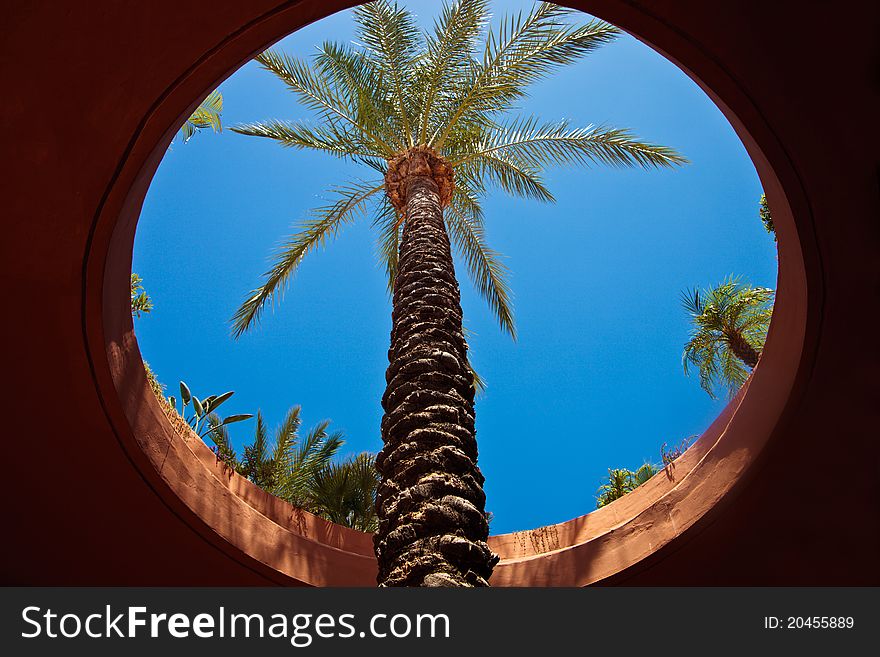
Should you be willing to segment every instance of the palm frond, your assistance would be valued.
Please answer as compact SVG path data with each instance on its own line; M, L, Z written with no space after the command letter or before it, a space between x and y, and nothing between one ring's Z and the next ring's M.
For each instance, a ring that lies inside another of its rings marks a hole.
M427 35L425 52L419 70L419 81L421 125L418 142L423 144L427 141L435 104L446 99L454 89L452 85L466 73L477 38L488 22L488 2L484 0L457 0L451 3L444 2L439 18L435 20L433 34Z
M602 484L599 489L599 495L597 498L597 508L600 508L608 504L630 492L634 489L633 473L624 467L619 469L609 469L606 483Z
M378 152L391 157L395 150L387 144L369 127L359 122L347 98L338 92L328 80L314 71L306 62L272 50L267 50L255 58L261 65L285 83L292 92L296 93L303 105L315 112L327 124L334 127L347 126L361 134L363 143L369 143Z
M464 324L462 330L465 340L467 349L466 358L466 367L470 375L473 388L476 395L480 395L486 392L488 386L487 382L479 373L473 364L470 351L470 344L471 336L475 334Z
M398 214L386 196L383 200L382 205L373 222L374 227L379 229L379 238L377 244L379 257L386 271L388 293L392 293L394 282L398 269L400 244L402 237L402 223Z
M339 431L328 433L329 421L324 421L313 427L308 436L306 442L310 447L298 455L297 461L304 470L311 471L324 466L338 451L344 442L344 434Z
M223 98L220 90L214 90L204 99L193 113L187 120L181 128L180 133L185 144L197 132L201 129L210 128L215 132L222 132L222 125L221 116L223 109Z
M354 160L359 157L375 157L375 152L360 142L360 135L350 130L344 130L335 125L313 126L300 122L270 121L241 124L230 128L233 132L244 135L268 138L278 142L285 147L322 151L341 158Z
M458 169L463 178L486 180L493 183L503 191L513 196L529 198L543 202L552 203L556 199L544 183L538 170L519 160L515 154L496 152L473 157L460 165Z
M688 313L695 317L696 317L702 314L704 309L704 304L699 289L696 288L684 291L680 294L680 298L682 305Z
M470 153L452 164L460 164L474 158L505 155L512 155L529 167L539 170L549 165L581 165L600 164L617 167L631 166L652 167L669 167L687 163L686 159L671 148L641 141L628 130L592 125L580 128L571 128L567 120L543 123L533 116L514 120L505 125L500 125L486 134L483 141Z
M216 413L210 413L207 419L209 430L206 435L215 445L214 451L217 457L233 469L237 469L239 465L238 458L230 440L227 426L223 423L223 419Z
M576 13L572 10L544 2L536 4L528 14L518 13L502 21L497 32L489 32L481 62L473 66L469 75L460 86L461 97L452 104L451 113L440 132L431 142L438 150L442 148L450 132L459 121L478 119L480 114L501 112L509 109L514 101L525 96L525 87L545 77L555 69L570 64L617 37L619 30L610 24L595 20L582 25L567 25L565 20Z
M314 60L317 69L335 90L338 96L347 99L349 109L357 121L379 137L391 150L400 150L406 147L407 141L402 125L391 119L396 113L385 84L387 75L367 53L353 49L347 45L330 42L325 42L320 46ZM387 153L376 153L387 157Z
M372 169L384 177L388 167L388 161L382 158L370 156L371 157L359 156L355 156L356 160Z
M661 469L651 463L646 462L633 473L633 483L635 488L645 483L652 478L652 477L660 472Z
M733 397L738 389L744 384L748 377L750 370L736 356L731 349L720 349L718 357L719 362L718 371L718 384L727 390L728 397Z
M470 359L468 357L467 363L467 367L470 373L474 390L479 395L484 394L488 387L486 380L480 375L473 365Z
M511 301L511 293L506 280L508 270L501 260L499 254L487 246L482 225L477 214L470 205L473 201L459 187L454 194L452 201L445 211L446 222L451 238L464 259L470 276L481 295L489 303L502 329L516 339L516 331Z
M271 460L273 475L273 489L268 492L282 495L289 472L294 466L294 453L298 440L298 431L301 423L299 406L295 406L288 411L283 423L276 432Z
M289 465L282 483L281 490L282 496L294 505L302 507L306 506L309 486L317 472L327 466L344 441L342 432L328 433L329 421L323 421L311 429L303 439L291 451L289 459Z
M268 434L262 413L258 410L256 421L254 439L252 443L244 448L244 453L240 467L240 473L262 488L271 488L273 484L271 476L271 465L268 454Z
M255 427L255 436L253 452L255 462L261 464L266 462L268 457L268 435L265 423L261 411L257 412L257 419Z
M293 235L278 251L271 269L264 274L264 281L262 285L253 290L234 315L232 319L234 337L239 337L259 319L267 302L273 299L277 293L282 290L306 254L324 243L327 238L335 236L343 224L352 220L359 214L365 211L366 203L370 197L384 189L384 183L373 183L354 183L334 190L339 198L333 203L313 211L313 218L303 223L300 231Z
M415 117L413 100L409 93L414 62L418 56L421 44L421 34L413 14L385 0L373 0L354 9L353 15L358 28L358 36L377 62L383 76L387 77L394 116L402 128L407 147L415 144L413 130Z
M289 409L282 423L276 431L276 444L286 437L292 437L295 444L301 424L301 407L297 405Z
M329 464L317 472L309 484L307 504L312 511L338 524L363 531L375 531L377 524L375 509L375 496L380 481L374 466L375 458L373 454L363 453L339 463Z

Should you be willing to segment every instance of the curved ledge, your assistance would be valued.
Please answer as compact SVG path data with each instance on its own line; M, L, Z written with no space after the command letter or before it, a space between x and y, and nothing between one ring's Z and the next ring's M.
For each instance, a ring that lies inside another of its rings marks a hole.
M375 586L376 568L371 535L331 523L265 492L227 467L175 412L157 399L149 387L133 386L123 398L138 444L162 482L204 525L200 530L210 532L222 541L237 549L239 558L256 562L255 567L261 570L268 569L271 579L289 585L333 586ZM132 339L127 346L112 345L108 354L117 374L136 367L140 356Z
M207 90L269 44L309 22L355 3L340 0L324 2L285 2L261 14L208 50L157 99L141 122L121 158L91 228L84 272L84 330L92 371L105 413L127 458L166 506L206 541L269 582L287 585L336 586L372 586L376 581L370 536L334 525L272 497L223 467L197 436L174 429L146 382L128 308L128 283L135 226L147 187L175 130ZM498 586L582 586L625 576L651 555L685 541L710 522L714 511L731 502L736 487L759 458L784 413L797 401L798 382L810 377L806 327L816 308L807 308L807 263L812 269L810 285L821 284L820 263L814 259L805 264L803 251L812 250L812 220L800 181L786 154L745 91L699 44L632 4L618 0L601 0L581 5L652 43L702 85L732 122L754 160L773 208L780 242L778 296L764 355L748 384L705 433L671 468L613 504L565 523L490 538L490 545L503 557L491 581Z

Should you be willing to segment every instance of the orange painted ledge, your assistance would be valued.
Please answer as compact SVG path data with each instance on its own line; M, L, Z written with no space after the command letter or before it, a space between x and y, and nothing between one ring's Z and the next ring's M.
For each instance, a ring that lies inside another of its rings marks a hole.
M749 466L762 446L751 439L759 433L743 430L742 402L749 383L702 436L674 464L631 493L604 507L564 523L490 537L489 545L502 558L491 579L492 586L587 586L624 572L681 535L716 505ZM371 535L333 524L267 493L223 464L199 437L180 420L175 425L146 384L128 407L135 411L131 419L139 445L163 483L204 525L199 529L215 535L238 557L255 562L278 582L289 585L326 586L375 586L376 568ZM124 363L124 352L111 353L111 360Z
M706 515L730 492L760 453L786 399L798 356L798 306L788 303L794 295L781 294L763 358L747 384L695 444L672 465L633 492L607 506L567 522L489 538L490 547L502 557L490 582L495 586L587 586L618 576L679 538ZM192 513L197 531L211 537L238 559L244 560L279 583L314 586L375 586L376 565L370 535L332 524L274 497L227 468L200 439L180 421L176 429L147 384L133 332L128 329L121 343L112 342L106 351L114 382L139 451L150 461L145 474ZM786 339L778 343L780 330Z

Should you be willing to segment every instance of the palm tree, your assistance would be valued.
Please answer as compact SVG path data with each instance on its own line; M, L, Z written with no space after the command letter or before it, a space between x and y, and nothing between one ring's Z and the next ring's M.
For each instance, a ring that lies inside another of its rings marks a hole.
M304 440L300 440L300 406L291 408L271 442L262 414L258 412L253 442L245 446L243 455L240 459L231 443L224 421L214 413L208 417L209 430L206 435L214 442L213 452L228 466L267 492L333 522L363 531L376 531L375 495L378 485L378 475L374 466L375 458L373 454L363 453L338 463L331 461L344 442L342 432L328 433L329 421L320 422L310 430Z
M624 469L609 469L606 483L602 484L599 489L599 495L597 499L597 508L600 508L621 497L632 490L632 486L631 471Z
M616 469L609 469L606 482L600 486L597 501L597 509L602 507L630 492L646 482L661 470L657 466L646 462L634 472L624 468Z
M333 522L365 532L374 532L379 527L375 506L375 498L379 483L379 477L375 467L375 454L362 453L337 463L331 463L317 472L310 480L307 494L309 510Z
M275 431L274 440L270 440L269 433L261 412L258 412L253 442L245 446L243 455L240 461L231 445L226 428L217 415L209 417L210 430L207 434L216 445L215 453L231 467L267 492L283 499L300 508L307 508L310 497L310 483L314 476L329 465L332 458L344 442L341 432L328 433L329 421L320 422L308 432L304 440L300 440L299 431L301 423L299 405L289 410L283 422Z
M698 368L701 387L714 399L717 387L726 387L730 397L740 388L758 362L765 340L771 317L774 291L768 288L756 287L741 282L739 278L731 276L717 286L704 290L693 289L682 294L682 304L692 317L691 339L684 345L683 366L687 375L691 365Z
M256 59L318 116L314 123L273 120L234 127L237 133L272 139L286 147L315 150L362 164L379 175L377 180L340 182L331 190L335 199L317 210L281 248L261 285L251 292L232 319L236 338L255 323L268 303L282 291L305 256L359 217L371 217L392 296L392 327L381 430L384 444L375 464L383 479L377 494L378 530L374 538L381 586L485 586L497 559L488 548L482 473L478 470L474 422L474 389L452 256L453 245L503 330L516 337L505 266L486 241L481 200L492 186L514 195L548 202L554 200L541 175L549 165L675 166L686 161L672 149L642 142L627 130L600 126L572 127L566 120L546 122L534 116L508 117L531 84L618 37L619 30L599 20L575 25L566 22L577 12L541 2L530 11L503 20L497 31L489 32L487 0L458 0L444 5L432 31L421 31L412 14L386 0L375 0L354 10L360 46L324 42L311 63L269 50Z

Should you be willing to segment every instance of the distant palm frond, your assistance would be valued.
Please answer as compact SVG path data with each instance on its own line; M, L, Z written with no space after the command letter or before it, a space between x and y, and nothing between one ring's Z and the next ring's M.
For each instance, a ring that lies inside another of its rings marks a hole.
M190 139L201 129L211 128L214 132L218 132L222 131L222 125L221 116L223 109L223 98L220 90L214 90L203 100L197 108L180 129L180 133L185 144Z

